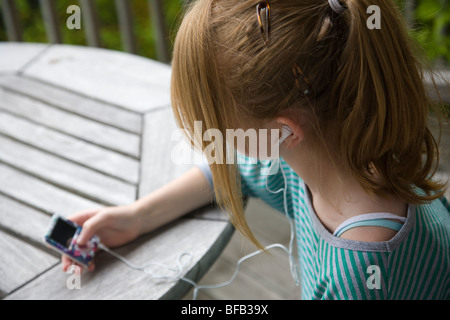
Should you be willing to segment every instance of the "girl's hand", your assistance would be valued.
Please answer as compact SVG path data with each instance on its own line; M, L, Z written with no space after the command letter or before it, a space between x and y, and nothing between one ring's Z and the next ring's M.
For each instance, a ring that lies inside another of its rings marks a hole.
M194 210L212 202L213 198L213 191L208 180L198 167L194 167L186 173L128 206L110 207L79 212L67 218L83 227L77 242L82 245L95 235L99 237L103 245L110 247L120 246L134 240L140 235L150 232ZM62 265L64 272L74 262L63 255ZM88 270L94 270L93 264Z
M137 238L140 233L140 229L136 211L132 205L128 206L112 207L82 211L68 217L68 219L83 227L77 242L82 245L88 243L86 242L96 234L104 245L108 247L113 247L125 244ZM65 256L62 256L62 269L66 272L68 267L75 263ZM89 267L89 271L94 271L94 264ZM77 264L81 269L83 267Z

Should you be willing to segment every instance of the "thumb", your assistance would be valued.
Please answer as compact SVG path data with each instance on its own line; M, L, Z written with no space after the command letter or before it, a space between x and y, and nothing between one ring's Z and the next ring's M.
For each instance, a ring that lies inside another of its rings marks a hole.
M77 244L80 245L86 245L87 243L105 223L105 218L101 215L97 214L92 217L84 222L82 226L82 229L77 239Z

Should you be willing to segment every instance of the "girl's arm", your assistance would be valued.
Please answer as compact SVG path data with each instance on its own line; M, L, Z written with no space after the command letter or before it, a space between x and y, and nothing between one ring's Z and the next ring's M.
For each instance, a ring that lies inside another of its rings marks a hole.
M105 246L112 247L123 245L135 239L140 235L150 232L194 210L212 202L213 192L207 179L203 173L198 167L194 167L183 175L157 190L129 205L87 210L73 214L68 218L83 227L77 242L81 245L85 244L93 235L98 235ZM64 271L73 263L63 255L61 263Z
M140 223L140 235L154 230L165 224L170 222L194 210L212 202L213 198L213 192L208 181L203 173L198 167L194 167L183 175L152 193L134 203L135 210Z

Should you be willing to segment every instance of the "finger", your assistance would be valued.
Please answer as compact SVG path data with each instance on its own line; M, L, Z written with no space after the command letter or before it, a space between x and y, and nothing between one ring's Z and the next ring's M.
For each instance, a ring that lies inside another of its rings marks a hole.
M107 220L105 215L100 214L96 214L84 222L81 232L78 238L77 239L77 244L82 245L86 245L89 239L90 239L96 234L99 229L106 225L108 221Z
M72 221L81 226L83 225L85 221L89 219L98 213L100 209L96 208L94 209L90 209L81 211L73 214L66 218Z
M67 268L70 266L71 262L69 262L69 259L63 255L61 259L62 265L62 270L65 272L67 272Z
M89 272L93 272L95 269L95 265L93 262L90 266L89 264L88 270Z
M81 269L80 270L82 273L83 269L83 266L75 262L67 257L63 255L62 258L62 268L64 272L67 272L70 266L74 265Z

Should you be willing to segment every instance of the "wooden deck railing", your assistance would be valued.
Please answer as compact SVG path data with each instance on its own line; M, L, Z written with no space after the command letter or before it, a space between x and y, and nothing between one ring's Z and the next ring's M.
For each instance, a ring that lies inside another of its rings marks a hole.
M168 39L168 33L164 19L163 4L163 0L147 0L150 8L151 15L151 19L156 31L156 48L158 61L169 62L170 58ZM122 41L122 46L124 51L132 53L137 53L136 37L132 27L133 19L131 11L131 0L114 0L114 3L118 18ZM100 28L97 9L93 0L78 0L84 22L84 28L86 35L87 45L97 47L101 46L100 39ZM45 25L48 42L53 43L62 43L61 26L56 9L56 0L39 0L42 15L45 21ZM22 41L22 32L21 23L16 5L14 0L0 0L1 6L3 13L7 35L9 41ZM414 22L414 12L416 0L404 0L404 14L407 21L408 25L412 26Z
M445 105L450 106L450 70L441 69L443 70L434 70L434 84L429 77L425 77L425 83L429 90L430 96L433 100L444 103ZM439 95L439 97L436 91L437 88ZM436 90L434 86L434 85L436 85Z
M147 0L152 21L156 34L156 43L157 59L166 63L170 62L169 39L164 16L163 0ZM133 18L130 0L114 0L114 4L118 19L122 42L122 49L127 52L133 53L137 53L137 44L136 35L133 29ZM87 45L95 47L101 47L100 36L100 24L96 6L94 0L80 0L76 3L80 5ZM56 4L56 0L39 0L42 15L45 21L45 25L48 43L62 43L61 29L63 25L58 19ZM14 0L0 0L4 20L7 33L7 37L9 41L22 41L22 33L21 22L19 19L19 13ZM437 82L441 97L445 103L450 105L450 91L449 87L450 79L450 72L444 70L441 77ZM407 24L412 27L414 24L414 11L416 7L417 0L404 0L403 11ZM190 0L183 0L187 3Z
M169 41L168 32L165 22L162 0L147 0L152 21L156 34L156 48L158 60L165 62L170 62ZM117 13L121 35L123 51L133 53L137 53L136 37L132 27L133 19L130 0L114 0L115 9ZM100 25L96 6L94 0L78 0L80 7L88 46L100 47ZM48 43L62 43L61 29L63 25L59 21L56 9L56 0L39 0L41 12L44 19ZM19 42L23 40L21 22L15 0L0 0L8 40Z
M157 55L158 59L166 62L170 60L167 32L164 19L162 0L147 0L151 9L151 18L156 31L157 51ZM121 31L123 49L128 52L136 53L136 38L132 26L132 22L131 5L130 0L114 0L119 22L120 31ZM93 0L79 0L85 22L85 29L88 46L100 46L100 34L99 21L95 5ZM40 5L45 24L48 41L52 43L61 43L62 39L59 22L57 18L55 0L39 0ZM22 35L21 24L18 17L18 12L15 4L15 0L2 0L2 9L9 41L22 41ZM404 0L404 15L408 25L412 26L414 22L414 10L416 6L416 0Z

